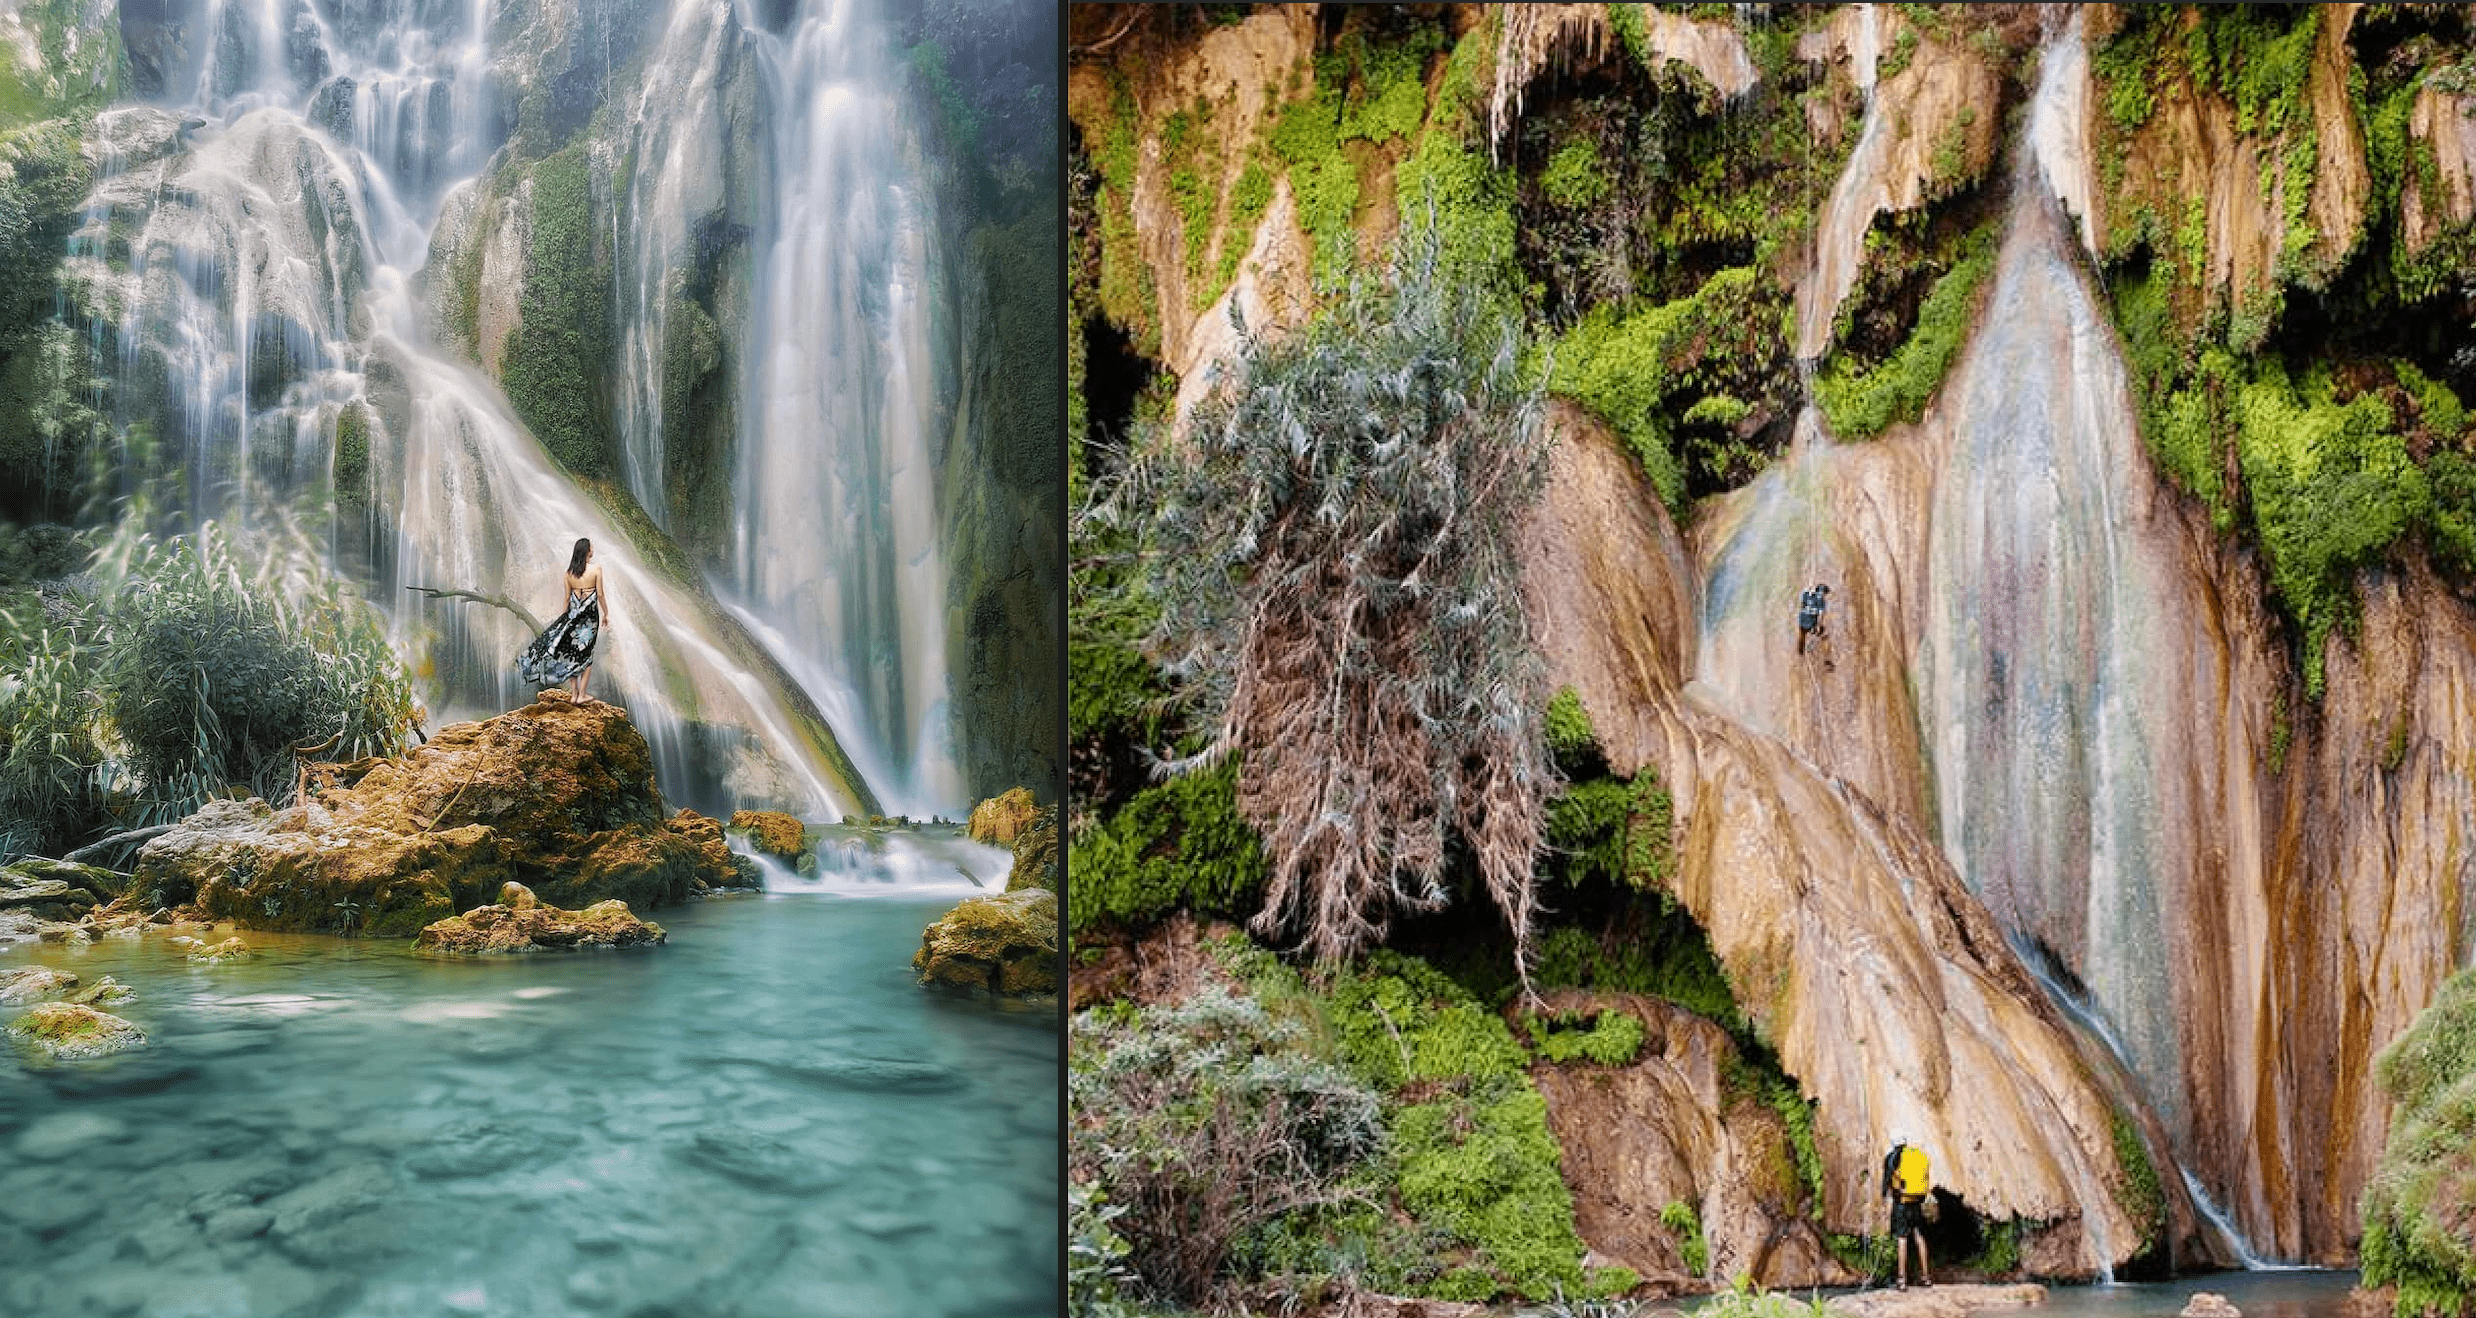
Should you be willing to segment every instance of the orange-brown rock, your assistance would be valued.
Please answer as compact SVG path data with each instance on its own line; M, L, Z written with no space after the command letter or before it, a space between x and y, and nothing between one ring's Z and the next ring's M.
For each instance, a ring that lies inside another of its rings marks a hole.
M548 699L484 722L452 725L409 755L345 766L335 787L279 812L258 801L215 801L140 849L131 890L152 904L192 905L203 914L248 928L402 936L496 898L505 884L518 881L551 906L580 907L612 897L642 908L683 900L699 886L737 886L740 874L715 822L688 811L667 820L645 740L616 706Z
M798 819L778 811L740 810L731 815L727 831L747 835L752 846L759 852L777 857L788 863L795 863L807 849L804 826Z
M1015 787L997 797L983 801L972 810L967 825L968 836L974 841L997 846L1012 846L1021 831L1034 820L1039 812L1029 788Z
M597 947L617 947L664 943L667 934L660 926L635 916L624 901L605 900L581 910L566 910L544 905L526 907L484 906L426 926L415 939L415 950L432 953L473 955Z
M1053 805L1040 809L1014 840L1014 861L1006 887L1009 892L1030 888L1056 890L1060 855L1058 808Z
M1806 1196L1784 1120L1757 1097L1727 1084L1738 1050L1719 1025L1665 1001L1634 995L1561 990L1544 995L1541 1006L1551 1012L1624 1011L1643 1023L1646 1037L1635 1061L1619 1066L1538 1063L1530 1069L1560 1148L1560 1167L1574 1200L1576 1228L1593 1252L1646 1276L1687 1271L1677 1234L1660 1219L1663 1208L1678 1201L1692 1206L1706 1238L1706 1277L1746 1277L1763 1286L1848 1285L1859 1281L1836 1261L1802 1209Z
M1054 893L1041 889L1027 889L998 895L968 899L926 929L912 964L922 983L991 991L1002 996L1023 996L1056 992L1057 902Z

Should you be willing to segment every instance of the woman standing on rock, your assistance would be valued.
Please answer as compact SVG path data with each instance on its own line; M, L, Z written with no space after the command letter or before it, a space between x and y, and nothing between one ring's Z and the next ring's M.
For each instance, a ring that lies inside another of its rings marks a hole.
M519 672L526 680L544 686L565 682L573 699L580 703L595 703L586 691L599 630L611 620L603 594L603 572L594 558L589 538L578 538L562 581L564 612L525 648L518 660Z

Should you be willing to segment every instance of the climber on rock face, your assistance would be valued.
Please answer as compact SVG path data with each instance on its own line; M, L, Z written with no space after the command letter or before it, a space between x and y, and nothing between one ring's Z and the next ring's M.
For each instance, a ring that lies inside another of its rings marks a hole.
M1931 1185L1925 1151L1913 1146L1907 1134L1895 1130L1892 1146L1883 1163L1882 1194L1891 1201L1890 1213L1891 1233L1895 1250L1897 1286L1904 1291L1907 1287L1908 1244L1914 1241L1918 1263L1918 1279L1920 1286L1931 1286L1926 1243L1922 1233L1924 1201Z
M1798 625L1797 653L1801 655L1805 653L1809 635L1819 639L1826 635L1822 623L1822 617L1830 588L1825 584L1817 584L1801 595L1797 619Z

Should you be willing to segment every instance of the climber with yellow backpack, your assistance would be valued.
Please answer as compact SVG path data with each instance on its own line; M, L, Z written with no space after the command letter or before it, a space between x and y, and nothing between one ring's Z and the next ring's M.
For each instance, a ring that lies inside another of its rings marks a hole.
M1883 1164L1882 1193L1891 1200L1891 1230L1895 1251L1898 1289L1907 1289L1908 1242L1915 1241L1918 1262L1918 1284L1929 1287L1927 1247L1923 1236L1923 1205L1931 1187L1927 1155L1913 1144L1905 1133L1896 1132Z

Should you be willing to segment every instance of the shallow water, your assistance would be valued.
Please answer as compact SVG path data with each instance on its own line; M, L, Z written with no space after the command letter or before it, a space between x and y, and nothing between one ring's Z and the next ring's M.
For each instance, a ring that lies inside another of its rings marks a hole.
M2166 1282L2047 1286L2044 1304L2028 1309L1985 1311L2027 1318L2175 1318L2198 1292L2221 1294L2246 1318L2343 1318L2346 1299L2359 1278L2353 1270L2275 1268L2256 1271L2194 1274ZM1850 1293L1843 1291L1825 1291L1824 1296ZM1688 1313L1700 1305L1683 1306Z
M654 913L671 935L665 947L459 962L414 957L405 943L252 934L253 960L195 967L158 937L0 951L0 967L40 963L121 979L140 996L112 1009L141 1025L152 1045L116 1059L36 1070L0 1054L0 1313L123 1315L949 1315L1054 1314L1058 1281L1058 1043L1055 1009L1023 1010L921 990L907 973L922 930L948 903L798 894L716 900Z

